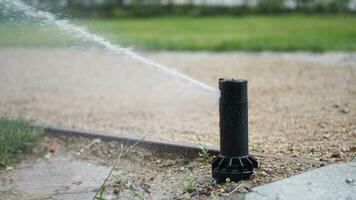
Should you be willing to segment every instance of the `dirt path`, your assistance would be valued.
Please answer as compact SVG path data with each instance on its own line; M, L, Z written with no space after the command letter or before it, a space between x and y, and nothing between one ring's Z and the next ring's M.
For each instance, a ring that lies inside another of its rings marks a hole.
M97 50L55 49L3 49L0 52L0 115L25 118L29 120L53 125L114 132L138 136L146 135L151 139L161 139L195 143L218 144L218 94L208 93L188 84L150 69L126 57ZM161 63L175 68L201 81L216 87L218 78L223 77L245 78L249 80L249 116L250 146L254 151L296 156L320 160L341 161L355 157L356 151L356 53L309 54L305 53L204 53L152 52L143 54Z

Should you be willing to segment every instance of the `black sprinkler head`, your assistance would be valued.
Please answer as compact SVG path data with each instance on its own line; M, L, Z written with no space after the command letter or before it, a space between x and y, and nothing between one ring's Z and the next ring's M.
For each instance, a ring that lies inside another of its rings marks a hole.
M212 177L215 179L217 183L224 183L228 177L232 181L237 182L237 181L249 179L253 172L253 169L258 167L258 163L255 157L249 155L248 146L248 107L247 80L219 79L219 86L221 93L219 102L220 124L220 155L212 161Z

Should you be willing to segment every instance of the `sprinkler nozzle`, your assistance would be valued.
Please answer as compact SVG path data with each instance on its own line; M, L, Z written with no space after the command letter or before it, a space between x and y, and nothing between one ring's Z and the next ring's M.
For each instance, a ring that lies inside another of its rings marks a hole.
M249 179L253 172L253 169L258 167L258 163L255 157L249 155L248 146L248 107L247 80L219 79L219 87L221 94L219 101L220 125L220 155L212 161L212 176L216 181L218 183L224 183L228 177L232 181L237 182L237 181Z

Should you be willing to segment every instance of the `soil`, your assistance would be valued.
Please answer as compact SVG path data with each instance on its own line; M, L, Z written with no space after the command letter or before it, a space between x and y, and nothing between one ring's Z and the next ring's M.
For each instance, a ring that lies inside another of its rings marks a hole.
M166 154L158 153L142 147L134 146L130 150L119 159L119 163L113 172L106 185L104 195L113 199L138 199L142 198L149 199L209 199L220 196L228 196L237 192L249 192L255 186L267 183L291 176L313 168L320 167L320 163L314 163L306 162L296 159L287 159L275 157L269 157L257 156L261 166L249 180L236 183L232 182L221 185L216 185L211 177L211 166L210 164L212 157L204 157L197 155L185 156L175 153ZM78 160L85 165L86 162L111 168L118 159L121 149L129 147L114 141L109 142L98 139L92 139L80 137L56 136L44 135L33 150L32 154L24 154L28 156L22 160L35 160L39 158L48 159L52 159L63 156ZM55 194L47 195L55 199L62 193L57 191ZM192 183L191 187L183 186ZM96 188L100 187L99 181ZM105 179L104 175L101 180Z
M42 49L0 48L0 116L21 117L33 122L45 123L50 125L113 132L135 136L145 136L149 139L169 140L190 143L219 145L218 124L218 93L209 93L189 83L161 73L124 56L99 50L75 49ZM356 151L356 53L325 53L321 54L307 53L250 53L236 52L232 53L152 52L143 52L144 55L158 62L183 72L202 82L216 87L218 78L225 77L241 78L249 80L249 127L250 147L253 151L276 155L281 155L333 162L343 162L355 158Z

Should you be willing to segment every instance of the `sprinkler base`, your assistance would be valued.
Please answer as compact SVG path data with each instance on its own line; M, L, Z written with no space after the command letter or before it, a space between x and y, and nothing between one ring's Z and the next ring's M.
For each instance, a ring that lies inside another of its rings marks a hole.
M212 161L212 176L216 181L218 183L224 183L228 179L231 181L237 182L241 180L244 180L249 179L253 172L253 168L258 168L258 162L255 157L251 155L235 157L227 157L220 155Z

